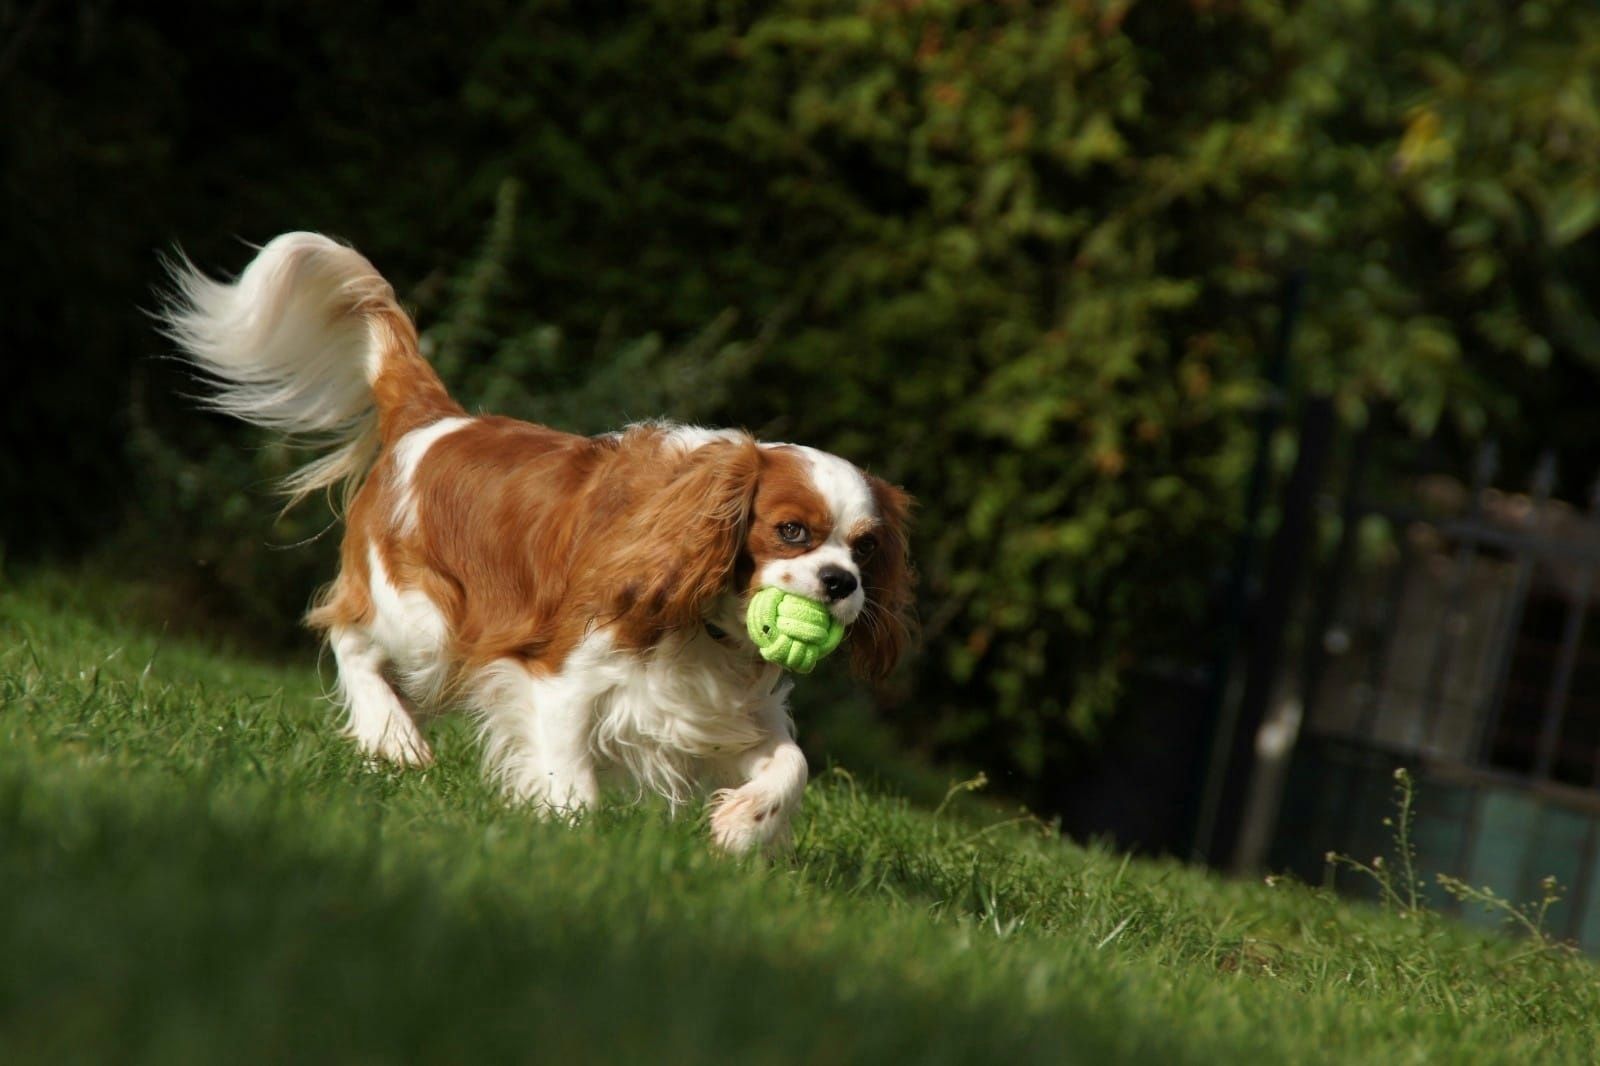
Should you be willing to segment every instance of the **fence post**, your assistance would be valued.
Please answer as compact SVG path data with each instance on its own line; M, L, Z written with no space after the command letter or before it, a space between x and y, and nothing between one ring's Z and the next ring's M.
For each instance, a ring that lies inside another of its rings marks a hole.
M1340 531L1332 558L1323 574L1304 636L1299 693L1304 719L1308 724L1313 714L1328 658L1326 638L1337 613L1355 546L1357 526L1363 515L1365 476L1377 430L1371 419L1355 436L1347 466L1340 510Z
M1434 628L1434 639L1421 710L1414 720L1409 746L1420 753L1436 747L1437 732L1444 701L1444 689L1449 667L1453 663L1459 638L1459 622L1463 615L1467 590L1478 555L1478 541L1466 537L1457 544L1445 615ZM1489 441L1480 450L1475 469L1474 482L1466 516L1468 524L1475 524L1483 516L1485 503L1498 466L1498 444Z
M1224 739L1229 754L1217 804L1210 859L1214 865L1233 865L1251 782L1256 771L1255 740L1266 715L1280 669L1286 637L1304 573L1304 560L1315 525L1315 499L1322 480L1337 421L1332 402L1326 395L1307 399L1301 421L1298 453L1282 497L1282 516L1271 546L1262 579L1262 593L1247 654L1244 686L1230 736Z
M1538 549L1535 545L1523 544L1519 547L1512 593L1504 621L1495 644L1497 656L1489 699L1480 722L1480 729L1473 750L1480 764L1489 765L1505 697L1518 633L1531 585ZM1532 495L1533 503L1532 528L1536 530L1542 525L1541 513L1550 496L1556 477L1555 453L1546 450L1541 456L1535 471Z
M1247 605L1247 593L1269 481L1271 441L1284 409L1288 361L1305 287L1305 272L1296 270L1286 278L1280 300L1280 314L1274 344L1265 375L1268 394L1256 416L1256 448L1246 495L1243 523L1221 600L1220 616L1213 644L1206 703L1203 710L1208 748L1202 776L1199 809L1193 829L1192 854L1203 860L1211 855L1234 723L1229 698L1231 668Z
M1597 570L1593 561L1586 561L1578 568L1578 587L1569 603L1563 629L1562 643L1541 725L1536 755L1535 775L1544 779L1550 779L1554 768L1555 754L1582 639L1583 627L1588 611ZM1600 477L1591 488L1589 507L1589 520L1600 519Z

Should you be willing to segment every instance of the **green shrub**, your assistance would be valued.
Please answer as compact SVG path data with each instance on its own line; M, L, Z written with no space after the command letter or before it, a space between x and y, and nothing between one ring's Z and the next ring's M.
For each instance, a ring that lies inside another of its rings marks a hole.
M296 68L297 100L339 99L315 124L330 180L255 157L254 182L287 184L257 204L310 204L374 255L418 306L443 373L464 400L584 431L655 414L743 424L766 435L829 446L908 486L921 500L917 538L926 646L887 700L908 737L1034 784L1067 742L1116 709L1132 670L1157 657L1188 656L1235 522L1282 278L1305 269L1309 290L1295 357L1295 388L1331 391L1351 424L1376 404L1395 405L1417 433L1501 434L1589 450L1600 328L1585 296L1597 278L1600 17L1577 1L1502 5L1485 0L1127 3L660 3L632 7L544 3L432 9L384 20L380 40L365 46L351 14L299 13L297 29L367 81ZM260 551L261 499L244 491L289 460L277 450L231 455L167 410L139 448L169 438L183 462L144 462L145 539L204 547L232 588L292 587L260 614L293 614L310 584L284 576L293 568L326 569L321 554ZM219 149L196 166L215 180L237 156ZM430 96L385 73L391 63L417 70ZM302 221L256 213L251 237ZM319 515L280 528L279 541L315 531ZM392 140L387 153L363 139L373 127Z

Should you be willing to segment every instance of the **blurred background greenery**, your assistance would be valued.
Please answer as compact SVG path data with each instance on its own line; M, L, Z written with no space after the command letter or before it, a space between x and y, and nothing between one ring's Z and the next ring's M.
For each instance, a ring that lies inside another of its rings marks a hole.
M315 505L277 519L266 483L297 461L286 449L195 410L148 319L159 253L179 243L198 263L237 271L254 243L296 227L327 231L363 248L418 313L433 359L462 402L587 432L657 415L747 428L840 451L917 495L923 649L875 699L902 747L987 769L1011 792L1049 809L1060 772L1137 701L1140 676L1204 660L1207 624L1241 518L1266 365L1288 276L1306 278L1290 394L1331 393L1347 427L1392 411L1407 432L1454 449L1489 433L1518 448L1600 459L1600 330L1590 297L1600 276L1600 16L1588 2L1188 0L1184 2L724 2L315 4L0 2L0 245L7 259L0 539L8 564L101 559L145 576L195 626L231 622L258 643L303 642L295 620L330 569L336 537ZM837 679L811 688L815 702L847 691Z

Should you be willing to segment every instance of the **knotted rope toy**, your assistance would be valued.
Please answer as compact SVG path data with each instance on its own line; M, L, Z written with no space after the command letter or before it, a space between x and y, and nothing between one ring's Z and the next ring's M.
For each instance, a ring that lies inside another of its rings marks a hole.
M843 639L845 628L822 603L769 585L759 590L752 599L747 610L747 630L763 658L798 674L808 674L821 659L835 650Z

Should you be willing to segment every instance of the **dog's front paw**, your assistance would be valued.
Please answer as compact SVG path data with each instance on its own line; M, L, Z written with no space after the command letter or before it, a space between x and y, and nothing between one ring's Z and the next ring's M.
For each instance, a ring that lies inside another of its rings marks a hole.
M369 735L357 734L354 738L360 748L366 755L401 767L426 768L433 765L434 756L428 744L414 724L407 720L392 720L388 727Z
M515 801L525 805L540 819L571 825L577 824L599 802L599 790L593 772L584 767L547 767L536 759L521 759L507 762L499 768L503 786L507 795Z
M713 843L722 850L731 854L742 855L758 848L770 852L784 846L789 840L789 812L780 796L767 789L747 785L737 789L720 789L712 795L710 823Z

